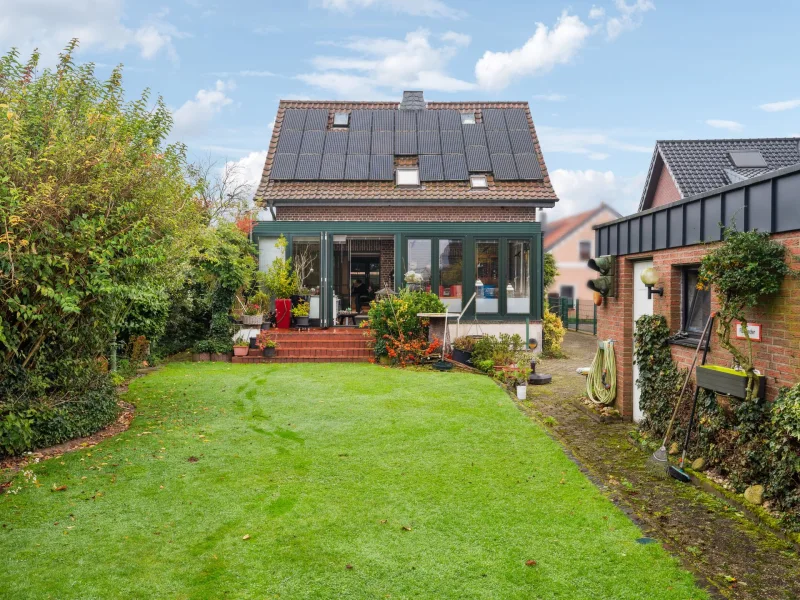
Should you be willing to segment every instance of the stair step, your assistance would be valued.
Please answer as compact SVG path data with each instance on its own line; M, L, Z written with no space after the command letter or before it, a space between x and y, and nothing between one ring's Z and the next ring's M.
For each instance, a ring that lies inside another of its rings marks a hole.
M289 363L329 363L333 362L342 363L362 363L369 362L371 357L343 358L337 357L302 357L298 358L274 357L270 358L264 357L232 357L232 363L237 364L252 364Z

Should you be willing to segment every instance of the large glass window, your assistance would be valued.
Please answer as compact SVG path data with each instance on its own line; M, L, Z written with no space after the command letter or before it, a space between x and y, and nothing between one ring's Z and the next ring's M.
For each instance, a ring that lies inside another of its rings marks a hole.
M507 313L526 314L530 313L530 258L531 242L526 240L508 240L506 292Z
M683 267L683 290L681 306L682 320L682 332L690 337L699 338L709 317L711 308L710 304L710 291L697 289L699 271L698 267Z
M430 291L432 267L431 265L432 249L432 243L430 239L409 239L407 249L408 269L404 276L405 282L414 289Z
M447 306L449 312L460 312L462 307L463 269L463 241L456 239L439 239L439 286L438 295L443 303Z
M302 294L309 296L310 311L308 316L313 319L319 319L320 295L320 237L298 237L292 239L292 266L299 277Z
M475 283L476 299L476 312L481 313L497 313L499 308L499 242L495 240L477 240L475 245L476 249L476 279Z

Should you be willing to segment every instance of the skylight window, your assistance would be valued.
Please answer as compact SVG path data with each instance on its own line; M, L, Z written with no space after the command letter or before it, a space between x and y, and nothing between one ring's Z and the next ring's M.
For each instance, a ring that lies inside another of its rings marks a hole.
M730 159L734 167L739 168L764 168L768 166L761 152L757 150L745 150L741 151L730 151L729 154Z
M405 167L396 169L396 185L406 187L418 187L420 184L419 171L418 167Z
M349 124L349 113L345 112L338 112L334 114L334 118L333 127L347 127Z
M475 124L476 120L475 113L461 113L461 120L462 124Z
M471 175L470 180L471 188L476 189L484 189L488 188L488 181L486 175Z

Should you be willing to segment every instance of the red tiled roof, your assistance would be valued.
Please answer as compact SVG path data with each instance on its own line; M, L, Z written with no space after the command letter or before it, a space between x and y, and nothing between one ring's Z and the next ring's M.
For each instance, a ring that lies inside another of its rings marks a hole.
M600 205L592 209L553 221L547 224L544 236L543 243L546 252L562 239L600 212L605 209L609 210L619 216L619 213L602 202Z
M539 163L543 174L543 180L496 181L489 175L489 189L472 190L468 181L446 181L426 182L418 188L397 188L393 181L301 181L271 180L270 175L284 114L287 109L330 109L334 110L375 109L398 109L399 102L314 101L294 100L282 100L279 104L271 141L256 199L273 203L278 206L282 204L332 204L369 201L417 204L433 204L441 202L459 204L487 204L498 205L543 204L552 206L558 199L552 187L527 102L428 102L427 110L447 109L464 110L475 110L478 121L482 119L481 108L520 108L525 110Z

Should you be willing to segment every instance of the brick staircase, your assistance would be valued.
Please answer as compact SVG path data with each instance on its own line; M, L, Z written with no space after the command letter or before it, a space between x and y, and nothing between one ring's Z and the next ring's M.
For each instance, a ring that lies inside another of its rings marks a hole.
M270 330L270 337L278 343L274 357L264 357L261 350L250 349L246 357L232 357L232 363L287 363L310 362L367 362L374 355L367 345L367 330L351 328L334 328L323 330L311 328L307 331L287 330Z

